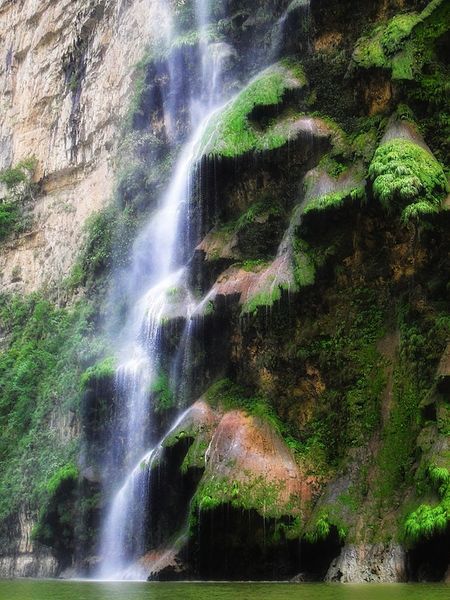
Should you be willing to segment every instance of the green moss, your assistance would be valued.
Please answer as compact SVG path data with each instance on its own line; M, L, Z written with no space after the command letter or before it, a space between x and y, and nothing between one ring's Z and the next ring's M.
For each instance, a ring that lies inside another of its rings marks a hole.
M114 379L116 370L116 361L114 357L107 357L100 362L88 368L83 374L80 381L82 390L83 389L95 388L100 383L106 380L107 381Z
M247 260L242 263L239 263L239 267L244 270L248 272L257 272L261 270L262 268L267 267L269 263L268 262L261 259L256 259L252 260Z
M206 130L201 143L201 154L232 157L244 154L251 151L260 151L271 150L282 146L290 139L292 118L273 122L264 130L258 129L251 124L249 117L255 107L269 107L281 105L287 91L302 88L306 83L301 66L296 63L288 62L275 65L265 70L251 82L213 118Z
M412 80L420 76L423 65L429 61L432 53L431 46L449 27L450 9L444 0L432 0L421 13L407 13L395 15L384 25L378 25L369 35L358 40L353 56L354 63L360 67L365 68L377 67L391 70L393 79L398 80Z
M184 475L191 468L205 468L205 455L209 445L207 441L197 437L191 445L185 457L181 466L181 471Z
M312 212L320 212L332 209L339 209L347 205L363 200L365 196L365 190L363 186L355 188L329 193L322 196L310 199L304 211L305 215Z
M238 231L247 225L254 224L255 220L261 217L268 217L272 216L277 217L282 215L283 213L279 202L271 196L267 196L253 203L238 219L236 229Z
M74 551L75 507L75 493L78 477L78 469L72 462L60 468L49 480L41 494L39 515L31 535L32 539L53 548L62 557Z
M76 482L78 478L79 474L77 466L73 463L69 463L60 468L49 480L45 485L46 492L51 496L55 494L62 485L69 481Z
M388 23L384 29L380 41L381 45L384 51L387 55L391 55L402 49L404 41L410 36L414 26L419 22L421 17L415 13L406 13L394 16Z
M154 59L154 53L148 48L141 59L136 65L134 71L134 87L124 122L124 128L126 132L132 129L137 117L142 116L142 103L144 96L148 89L147 75L148 70Z
M315 283L316 275L316 267L312 258L309 245L303 240L295 237L293 244L294 276L296 285L300 288L312 285Z
M255 314L260 308L264 307L268 308L272 306L281 299L282 294L282 290L288 291L290 286L284 285L277 285L274 283L269 289L258 293L248 300L242 307L242 314Z
M334 307L332 315L324 315L313 325L314 337L307 336L308 326L297 346L299 365L314 365L323 377L324 388L315 401L314 415L299 431L295 422L291 431L300 442L301 455L320 472L329 473L342 459L350 447L359 447L365 444L380 422L380 402L385 383L384 362L377 348L377 344L384 334L383 311L379 299L373 290L359 287L341 291L341 301Z
M294 512L296 505L296 499L290 500L287 504L280 502L280 494L284 488L284 482L280 481L279 483L269 482L262 476L254 477L249 475L246 481L231 480L217 476L213 478L206 477L201 481L193 500L192 509L197 508L201 511L212 510L222 505L230 505L235 508L247 510L253 509L266 518L275 518L284 516Z
M374 193L384 207L391 212L401 211L403 222L419 218L426 214L438 212L439 208L447 190L447 181L441 165L429 152L411 141L399 139L395 139L384 144L378 148L369 169L369 175L372 180Z
M414 463L417 459L417 438L421 423L421 403L427 396L434 380L436 365L442 354L448 332L447 324L437 315L429 316L426 321L420 321L409 306L402 306L399 315L401 337L400 354L394 373L393 384L393 400L389 418L383 432L382 445L377 461L380 475L375 485L376 492L381 507L391 506L394 498L398 497L406 485L411 486L414 470Z
M353 61L360 67L366 68L377 67L384 67L386 63L386 59L381 44L381 40L383 33L383 26L377 26L372 32L370 36L361 38L357 43L353 55Z
M126 211L120 213L116 204L112 204L104 209L90 216L86 221L84 227L84 239L79 256L68 278L65 282L66 287L71 291L81 285L93 287L102 281L102 277L112 265L114 253L119 254L127 244L127 235L124 236L120 243L116 245L117 235L128 216Z
M153 407L155 412L158 413L169 410L175 407L176 398L171 388L169 378L165 372L161 371L153 380L150 386L150 391L153 396Z
M329 175L334 178L338 178L349 166L337 160L330 152L322 157L318 165L320 169L325 171Z

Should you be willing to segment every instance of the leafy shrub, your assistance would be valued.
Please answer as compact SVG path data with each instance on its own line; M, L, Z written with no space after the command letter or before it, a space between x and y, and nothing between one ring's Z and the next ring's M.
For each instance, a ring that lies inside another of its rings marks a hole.
M20 162L15 166L0 172L0 184L4 184L6 188L6 196L0 199L0 242L14 232L20 231L24 227L23 218L23 208L26 203L33 199L36 185L32 182L33 175L37 164L35 158L31 157Z

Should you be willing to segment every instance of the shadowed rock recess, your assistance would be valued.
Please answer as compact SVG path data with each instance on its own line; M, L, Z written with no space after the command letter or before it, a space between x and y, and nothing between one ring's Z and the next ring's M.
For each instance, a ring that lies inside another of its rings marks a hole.
M74 577L156 580L276 580L353 582L450 581L450 267L449 108L450 4L445 0L145 0L9 1L0 1L0 272L0 577Z

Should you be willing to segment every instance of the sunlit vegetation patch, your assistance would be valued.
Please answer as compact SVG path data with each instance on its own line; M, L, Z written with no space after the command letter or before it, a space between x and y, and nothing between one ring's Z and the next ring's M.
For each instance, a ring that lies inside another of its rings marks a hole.
M192 508L200 510L212 510L222 505L230 504L232 507L247 510L255 509L264 517L280 517L295 512L297 508L298 498L293 498L287 503L280 501L280 494L284 491L285 481L275 482L266 480L263 476L249 476L247 481L233 480L217 477L205 477L200 484L193 499Z
M153 396L153 407L155 412L159 413L170 410L176 406L176 398L170 385L169 377L162 369L154 378L150 386L150 392Z
M296 63L284 62L271 67L262 72L219 113L213 118L204 135L201 146L201 154L231 157L240 155L252 151L263 151L278 148L285 144L290 137L292 118L287 118L280 121L275 120L264 130L258 129L250 122L250 115L255 107L280 106L287 91L301 88L307 83L300 65Z
M338 534L340 541L344 542L348 534L348 526L341 518L338 511L335 506L329 506L320 510L317 516L307 527L304 534L304 538L311 543L316 543L327 539L331 534L334 527Z
M101 340L94 337L95 323L95 311L89 303L81 301L71 308L59 308L36 294L24 298L3 295L0 299L0 326L5 337L0 357L0 520L14 514L18 506L26 504L31 510L41 503L41 492L51 488L54 475L63 466L73 461L78 449L78 440L70 434L69 422L63 424L62 415L76 414L81 397L80 377L86 367L93 362L103 350Z
M32 538L40 543L54 548L57 552L66 553L74 551L74 530L76 522L75 505L75 491L79 476L79 471L75 464L69 463L57 470L51 478L40 488L40 508L38 518L32 532Z
M422 504L414 511L407 516L405 523L405 533L407 538L411 541L416 542L424 538L428 538L434 535L445 531L450 523L450 474L448 469L434 465L428 468L428 478L432 486L437 492L440 499L435 505L427 504Z
M21 161L16 165L0 172L0 242L11 234L23 232L29 225L24 212L29 202L33 200L36 192L36 185L33 181L33 177L38 163L34 157L30 157ZM4 193L1 195L1 186L3 185Z
M356 187L358 188L347 189L331 192L318 197L311 198L306 207L305 208L305 214L313 212L320 212L332 209L339 209L348 204L352 204L357 201L363 200L365 196L365 191L364 187Z
M379 25L368 35L359 40L353 54L353 62L360 67L367 68L377 67L391 70L393 79L402 80L411 80L418 77L424 64L430 60L433 52L431 47L433 42L448 29L450 11L444 0L432 0L421 13L407 13L395 15L385 25Z
M448 187L447 181L443 169L439 163L428 151L411 141L400 139L395 139L380 146L376 152L369 169L369 175L372 180L374 193L386 210L390 212L401 212L402 221L407 222L419 219L425 215L438 212Z
M113 357L108 357L90 367L82 374L80 381L81 387L84 389L95 388L103 382L113 380L116 372L116 359Z

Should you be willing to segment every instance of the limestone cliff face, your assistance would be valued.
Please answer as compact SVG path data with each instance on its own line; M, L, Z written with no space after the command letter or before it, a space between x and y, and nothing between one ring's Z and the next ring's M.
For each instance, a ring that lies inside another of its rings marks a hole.
M33 223L30 231L4 246L0 257L1 285L4 290L28 292L41 288L44 284L57 282L68 273L81 242L83 225L89 215L103 207L110 197L113 189L113 159L119 125L127 109L134 66L148 43L152 25L155 21L155 3L144 0L18 0L1 0L0 12L0 170L16 164L22 159L33 156L37 159L36 179L41 188L33 208Z
M69 272L83 239L83 228L87 218L107 204L113 191L114 156L120 125L128 106L134 66L141 56L151 36L152 24L155 20L155 3L147 0L18 0L1 0L0 5L0 171L32 156L37 160L35 179L39 187L32 208L32 224L27 232L9 239L2 246L0 256L1 292L29 293L50 285L54 288ZM1 558L0 573L4 576L51 576L57 573L57 562L44 550L38 554L30 536L34 521L26 506L14 527L18 550ZM69 440L80 433L69 418L56 408L47 425Z

